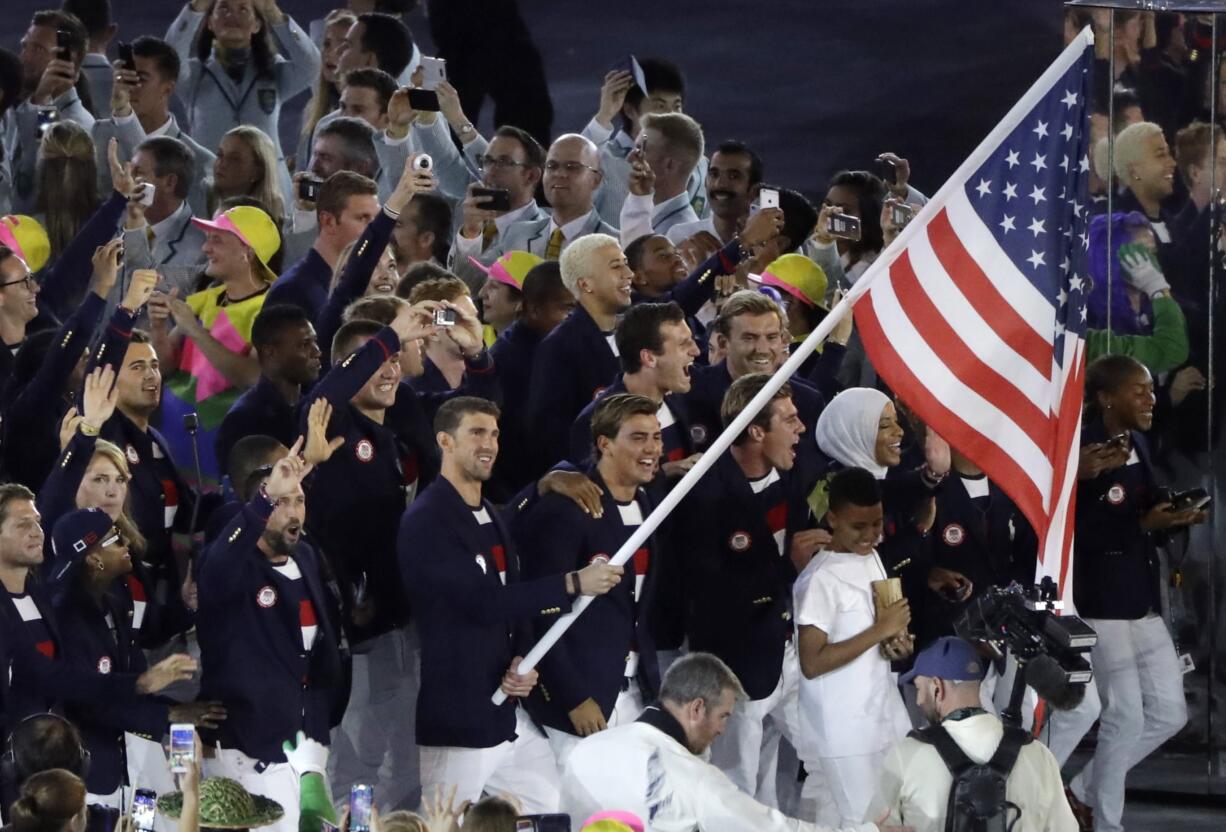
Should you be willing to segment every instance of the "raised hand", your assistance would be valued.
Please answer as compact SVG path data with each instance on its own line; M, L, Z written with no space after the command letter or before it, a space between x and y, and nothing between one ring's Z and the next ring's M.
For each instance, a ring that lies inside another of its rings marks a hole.
M93 270L93 292L105 301L117 280L119 267L123 252L123 241L121 237L117 237L96 249L91 259Z
M134 313L139 312L142 307L149 302L160 277L157 271L150 269L139 269L133 271L132 278L122 304L124 308Z
M113 414L117 403L118 391L115 385L116 372L110 364L97 367L85 378L82 400L83 408L83 424L96 432L108 421Z
M614 118L621 112L627 94L635 83L631 72L624 70L614 70L606 74L601 87L599 106L595 119L601 126L611 129Z
M303 437L298 437L286 456L276 462L266 482L264 490L269 499L274 503L280 500L294 495L301 486L301 482L314 467L300 456L304 442Z
M333 412L332 405L323 397L314 400L308 414L308 431L303 455L306 462L313 466L318 466L325 462L343 445L345 440L343 435L335 437L330 442L327 438L327 428Z

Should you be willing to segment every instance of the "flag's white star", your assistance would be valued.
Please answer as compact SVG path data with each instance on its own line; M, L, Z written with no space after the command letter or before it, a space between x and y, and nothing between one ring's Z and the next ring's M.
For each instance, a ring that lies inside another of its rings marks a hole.
M1048 136L1047 122L1042 121L1040 120L1037 125L1032 131L1040 139Z
M1032 231L1032 234L1037 237L1041 233L1045 233L1044 222L1036 218L1028 225L1028 230Z
M1026 260L1035 268L1045 265L1045 261L1044 256L1041 252L1032 250L1031 256Z
M1066 108L1070 108L1076 105L1078 101L1078 98L1075 92L1071 90L1066 90L1066 94L1062 99L1062 103L1066 104Z
M1005 161L1011 169L1019 164L1019 155L1017 151L1010 150Z
M1030 197L1035 202L1033 203L1037 206L1039 202L1046 201L1045 194L1045 189L1040 188L1036 185L1032 190Z
M1079 171L1084 173L1088 171L1089 167L1088 156L1083 156L1079 163Z
M1059 166L1061 169L1067 172L1069 163L1069 158L1067 154L1064 154Z
M1082 291L1084 284L1082 278L1078 275L1074 275L1069 284L1070 289L1076 292Z
M1058 294L1058 305L1063 306L1067 302L1068 296L1066 291L1062 287Z
M1004 231L1006 233L1015 229L1014 220L1014 216L1004 215L1002 222L998 224Z
M985 179L981 179L976 189L981 198L991 193L991 190L989 181Z
M1072 204L1073 208L1074 215L1079 218L1080 218L1084 209L1082 205L1078 201L1074 200Z
M1082 243L1083 248L1088 250L1088 234L1083 231L1080 236L1080 239Z
M1065 140L1071 140L1074 130L1072 124L1066 123L1060 132Z
M1015 183L1010 182L1004 187L1003 194L1007 201L1016 198L1016 189L1017 187Z
M1055 325L1055 332L1056 336L1060 336L1065 334L1066 330L1065 324L1061 321L1057 321Z
M1081 320L1084 323L1087 319L1087 309L1084 305L1080 307L1079 313Z
M1046 168L1046 164L1045 157L1036 152L1034 159L1030 163L1035 169L1036 173Z
M1064 273L1068 274L1071 265L1069 260L1067 256L1061 261L1061 269ZM1064 294L1063 290L1061 290L1062 297ZM1065 301L1061 300L1061 304Z

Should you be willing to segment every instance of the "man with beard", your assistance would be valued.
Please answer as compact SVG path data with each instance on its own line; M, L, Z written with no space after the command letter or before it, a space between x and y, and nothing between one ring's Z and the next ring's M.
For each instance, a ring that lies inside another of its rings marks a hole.
M917 832L934 832L945 829L952 777L933 739L937 731L973 764L986 764L1009 735L999 718L983 710L980 704L980 683L984 673L984 661L971 644L953 636L941 638L917 656L913 669L899 679L905 685L915 684L916 702L932 726L912 733L889 751L879 772L877 792L868 813L875 818L888 811L888 823L906 824ZM1059 765L1047 747L1023 734L1016 741L1021 743L1007 780L1005 799L1019 809L1025 828L1047 832L1073 832L1079 828L1065 797Z
M667 238L675 244L701 232L711 233L723 244L730 242L748 220L752 203L756 200L763 177L762 161L758 154L742 142L731 140L720 143L713 155L704 180L711 212L707 217L700 220L675 225L667 230Z
M276 799L286 811L276 829L297 830L299 798L298 779L285 756L281 743L300 731L315 741L329 743L331 699L342 677L336 627L327 614L329 600L320 577L320 557L302 537L307 505L301 481L312 468L298 455L304 443L299 438L286 457L278 461L259 489L200 559L198 640L201 648L202 698L222 702L228 715L216 734L217 749L209 775L234 778L250 791Z
M517 703L537 684L537 671L519 674L516 669L531 639L526 626L533 616L557 614L579 595L605 594L619 583L624 568L597 561L577 571L544 575L534 580L522 580L515 546L497 510L482 494L499 450L498 408L491 401L460 395L440 406L434 425L442 457L440 475L402 517L397 548L403 584L413 602L422 644L421 691L417 703L417 740L420 750L423 791L450 784L460 801L478 800L484 790L509 792L519 797L526 812L553 812L558 804L557 770L551 748ZM491 685L498 679L509 698L499 706L490 702Z

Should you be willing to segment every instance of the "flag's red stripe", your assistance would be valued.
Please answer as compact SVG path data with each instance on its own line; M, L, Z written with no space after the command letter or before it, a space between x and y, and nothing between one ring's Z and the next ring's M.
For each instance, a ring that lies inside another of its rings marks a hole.
M962 245L958 234L952 227L946 209L941 209L924 229L934 252L949 276L980 315L1017 354L1034 366L1043 378L1050 378L1051 370L1052 348L1026 321L1024 317L1005 299Z
M975 391L992 406L1004 413L1040 448L1046 448L1051 436L1050 416L1041 410L1009 380L980 358L969 348L923 289L910 260L908 252L904 251L889 267L889 274L900 306L919 334L946 367L969 388Z
M1073 445L1075 429L1079 422L1083 398L1084 376L1084 351L1079 348L1074 351L1074 367L1065 384L1059 417L1059 426L1056 449L1056 457L1059 462L1057 488L1063 488L1065 473L1072 454L1079 454L1080 448ZM1069 495L1062 538L1061 561L1057 581L1062 599L1072 562L1072 551L1075 522L1076 488L1074 483ZM1059 490L1052 493L1060 494Z
M871 291L858 301L854 308L855 322L873 366L892 389L901 396L923 421L938 430L944 438L981 468L991 479L999 484L1036 529L1045 527L1045 509L1041 493L1030 475L994 442L966 423L944 403L937 400L911 371L883 330L873 307Z

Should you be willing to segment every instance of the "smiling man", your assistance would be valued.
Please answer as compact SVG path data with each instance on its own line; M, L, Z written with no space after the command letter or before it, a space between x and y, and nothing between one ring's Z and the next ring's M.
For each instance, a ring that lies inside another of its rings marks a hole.
M616 238L602 234L591 234L577 241L565 251L560 261L562 281L577 299L578 305L563 322L542 341L536 352L526 414L527 424L535 426L539 440L537 465L532 474L537 475L567 456L570 427L581 410L615 380L619 367L619 352L613 332L617 316L630 306L632 272Z
M651 539L632 556L633 580L627 579L576 622L541 662L539 693L528 700L529 711L544 727L560 766L580 739L611 726L633 722L660 685L654 646L647 627L659 551ZM592 413L589 436L595 452L586 470L602 491L602 513L596 517L561 495L547 495L515 519L513 531L523 557L526 578L576 570L612 557L651 511L652 503L644 487L655 478L663 446L658 401L623 391L600 399ZM567 608L537 618L538 637L548 629Z
M37 298L40 288L25 262L11 249L6 246L0 246L0 342L0 383L7 379L17 353L25 341L27 325L38 316Z
M793 386L785 383L673 513L674 539L682 542L688 611L685 627L690 649L708 651L725 661L736 673L749 697L731 718L726 733L713 745L711 761L743 790L768 806L777 804L774 786L779 733L794 739L799 669L791 637L790 586L797 570L790 556L793 538L807 525L806 485L793 469L804 425L793 402ZM750 373L733 382L721 405L722 424L728 426L768 382L768 373Z

